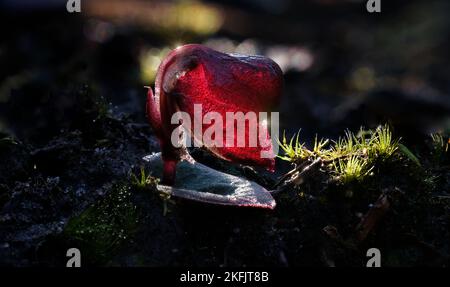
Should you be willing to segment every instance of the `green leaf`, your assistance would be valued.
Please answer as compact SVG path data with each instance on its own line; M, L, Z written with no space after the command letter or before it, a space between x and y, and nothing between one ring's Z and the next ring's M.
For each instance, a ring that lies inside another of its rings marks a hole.
M402 153L419 166L421 166L421 164L419 160L405 145L401 144L399 144L399 148Z

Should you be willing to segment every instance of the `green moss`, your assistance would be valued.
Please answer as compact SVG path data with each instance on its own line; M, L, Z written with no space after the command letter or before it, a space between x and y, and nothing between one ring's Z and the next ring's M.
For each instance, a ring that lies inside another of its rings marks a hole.
M78 248L84 251L85 257L87 257L87 261L93 263L104 262L111 258L124 241L129 240L133 235L137 227L138 219L138 213L136 207L131 200L130 186L126 184L116 184L112 189L108 195L96 204L88 208L78 216L71 219L68 223L65 229L64 234L70 241L74 241Z
M448 158L450 147L449 149L450 141L450 136L445 136L441 134L435 133L430 135L431 139L432 155L435 163L440 164L441 164Z
M369 156L373 158L378 158L382 160L386 160L390 157L397 151L400 139L395 139L392 137L392 133L389 126L385 125L377 128L371 137L368 143L368 148Z
M440 153L445 153L449 151L450 138L449 138L446 140L445 140L443 135L442 134L434 133L435 134L431 134L430 136L432 140L433 148Z
M164 193L158 192L156 187L159 182L159 179L154 177L149 173L146 172L144 166L140 166L140 171L138 175L131 173L130 176L132 186L138 190L143 191L152 191L158 194L158 196L162 199L163 205L163 215L166 216L171 210L169 205L175 205L175 202L172 200L170 195Z
M368 175L369 175L373 168L373 166L369 168L367 161L356 156L352 156L347 159L338 159L337 161L333 161L334 172L335 171L337 175L337 179L343 183L343 184L347 184L356 181L360 181L364 179Z
M296 135L294 144L294 135L291 139L289 143L287 143L287 141L285 133L283 133L283 138L281 143L277 138L278 144L282 149L284 151L284 155L282 156L278 155L279 158L286 161L295 162L302 159L306 159L309 156L308 151L304 146L304 144L299 141L300 130Z
M308 149L305 144L299 141L299 133L293 136L289 142L284 134L282 141L278 141L281 148L285 153L278 158L294 163L297 167L305 162L313 162L320 158L326 171L339 183L346 184L356 181L362 181L371 174L377 164L389 160L393 155L399 151L400 139L395 139L388 125L384 125L372 130L366 130L362 129L356 134L346 130L345 136L340 138L336 141L331 141L327 139L320 139L316 136L313 144L312 149ZM408 158L412 158L413 154L410 151Z
M141 165L139 174L137 175L133 173L130 174L131 182L132 185L138 189L153 189L158 184L159 180L158 178L152 177L150 173L147 174L144 167L142 166Z

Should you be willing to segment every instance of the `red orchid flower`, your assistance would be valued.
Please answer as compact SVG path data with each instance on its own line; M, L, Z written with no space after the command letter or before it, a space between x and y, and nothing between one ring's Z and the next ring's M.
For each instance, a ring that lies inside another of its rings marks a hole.
M171 119L173 114L179 111L186 112L193 120L194 116L194 105L201 104L203 108L201 113L216 112L225 118L228 112L253 112L257 114L261 112L269 112L279 101L283 84L282 73L278 65L270 59L262 56L247 56L222 53L198 44L190 44L179 47L170 52L158 68L155 85L155 95L149 88L147 102L147 113L151 126L159 139L164 163L163 174L163 184L173 185L175 178L176 164L187 156L186 148L174 147L171 141L172 132L181 124L172 124ZM260 142L255 146L234 146L206 147L215 155L229 161L264 167L270 170L274 170L275 156L264 158L259 155L261 151L272 152L272 145L267 130L267 125L258 124L258 128L262 134L266 135L264 145ZM247 139L251 131L247 125L244 132ZM211 125L202 123L202 133ZM233 135L237 137L237 128Z

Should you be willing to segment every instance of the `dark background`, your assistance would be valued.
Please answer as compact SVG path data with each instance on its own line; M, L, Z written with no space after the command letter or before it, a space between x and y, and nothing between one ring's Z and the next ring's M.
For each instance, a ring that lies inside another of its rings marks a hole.
M47 107L46 97L53 91L70 90L71 86L87 84L98 91L119 112L126 112L144 123L144 97L143 85L152 85L158 63L168 50L184 43L202 43L223 51L264 54L274 59L285 71L286 88L280 110L283 128L292 133L301 127L308 134L339 134L345 128L355 129L362 125L369 127L388 121L409 131L426 133L448 128L449 109L449 36L448 3L444 1L383 1L381 13L367 13L365 1L220 1L216 2L164 1L87 1L82 4L82 14L70 14L65 11L65 1L22 1L3 1L1 50L0 61L2 128L35 140L44 140L59 130L57 122L69 105L59 104L56 113L42 111ZM15 110L11 106L27 85L34 84L31 96Z
M60 237L65 231L68 220L99 200L120 180L136 169L144 155L159 149L145 118L145 85L152 85L159 62L172 49L184 43L201 43L221 51L265 55L276 61L284 72L285 88L280 108L281 128L290 136L301 128L304 141L309 142L315 134L336 139L346 128L355 131L361 126L372 128L387 122L414 150L421 149L420 143L432 132L447 132L450 128L450 37L449 1L382 1L382 13L367 13L365 1L314 0L304 1L283 0L205 1L141 1L97 0L81 1L82 12L70 14L65 9L65 0L5 0L0 3L0 134L4 144L11 140L15 145L5 147L0 154L0 203L3 207L0 220L0 264L18 266L62 264L65 248L70 239ZM293 214L271 216L252 211L206 208L210 218L203 224L204 216L191 211L197 207L183 204L169 217L162 216L159 201L145 196L137 201L145 202L148 213L140 226L147 225L147 229L139 232L136 241L110 256L93 254L92 264L169 266L178 265L218 266L271 265L279 266L322 265L314 236L302 235L300 239L289 232L304 225L322 227L328 223L324 213L306 223L286 223ZM426 264L410 255L391 260L391 265ZM360 255L341 260L343 265L360 265ZM288 231L284 234L270 230L280 224ZM289 165L278 162L278 174L286 170ZM248 224L265 226L261 230L245 229ZM222 231L214 229L216 224L225 226ZM447 240L448 230L441 238Z

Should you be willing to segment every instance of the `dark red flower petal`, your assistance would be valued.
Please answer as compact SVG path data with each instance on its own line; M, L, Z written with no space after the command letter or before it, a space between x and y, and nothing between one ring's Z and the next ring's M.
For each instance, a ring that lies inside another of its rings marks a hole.
M228 112L241 112L245 114L249 112L270 112L278 103L281 95L282 85L282 72L276 63L266 57L254 56L232 55L221 53L201 45L191 44L176 48L165 58L158 69L155 87L155 95L149 90L147 109L150 122L160 141L163 159L167 164L164 169L164 181L169 184L173 183L175 169L173 164L183 158L185 150L181 148L174 148L170 141L172 132L177 126L170 123L173 114L178 111L187 112L194 120L194 104L202 104L202 116L209 112L218 112L225 121ZM258 132L264 135L265 145L260 142L254 147L248 147L250 133L256 132L246 125L245 130L246 147L230 146L226 146L226 126L223 131L223 147L209 147L210 151L218 156L227 160L252 165L263 166L270 170L274 168L274 155L268 158L261 157L261 151L272 152L272 147L266 125L258 123ZM210 125L202 124L202 134ZM237 138L237 127L234 131L235 142Z

